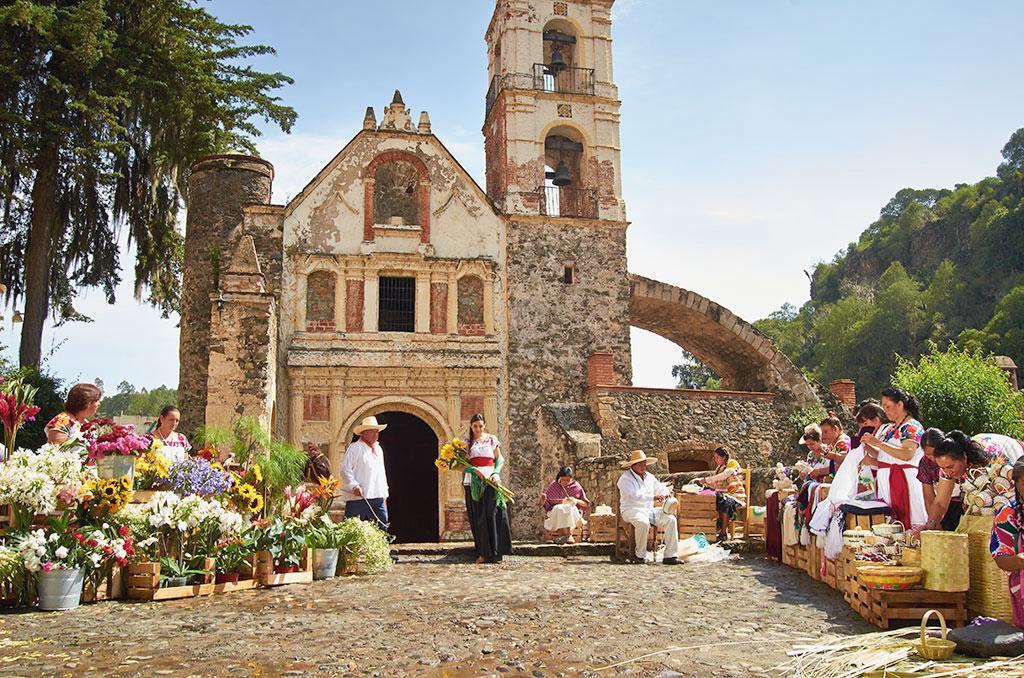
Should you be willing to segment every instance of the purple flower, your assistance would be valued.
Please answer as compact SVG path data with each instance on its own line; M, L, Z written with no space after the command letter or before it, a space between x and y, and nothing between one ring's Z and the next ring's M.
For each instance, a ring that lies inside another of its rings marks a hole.
M174 492L181 496L193 495L210 496L227 492L233 486L233 478L231 474L215 467L207 460L199 457L195 457L178 462L171 467L169 475L169 483Z

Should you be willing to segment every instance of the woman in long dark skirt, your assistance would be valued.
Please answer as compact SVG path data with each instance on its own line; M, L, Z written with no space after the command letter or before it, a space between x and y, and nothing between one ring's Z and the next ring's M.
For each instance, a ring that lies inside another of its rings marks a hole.
M512 554L511 536L505 502L485 480L500 482L500 473L504 463L498 438L485 432L485 421L482 414L474 414L470 420L470 434L467 442L468 456L472 466L467 468L464 478L466 504L477 556L476 564L501 562L502 556Z

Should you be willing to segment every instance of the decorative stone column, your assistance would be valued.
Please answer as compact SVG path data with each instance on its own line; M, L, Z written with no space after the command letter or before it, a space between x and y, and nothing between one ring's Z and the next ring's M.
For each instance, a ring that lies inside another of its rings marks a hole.
M242 155L215 155L201 158L192 165L189 181L189 204L185 235L179 354L180 369L178 390L183 430L191 434L204 423L208 394L211 327L211 298L216 298L220 273L227 265L243 222L243 207L254 204L269 205L274 166L259 158Z

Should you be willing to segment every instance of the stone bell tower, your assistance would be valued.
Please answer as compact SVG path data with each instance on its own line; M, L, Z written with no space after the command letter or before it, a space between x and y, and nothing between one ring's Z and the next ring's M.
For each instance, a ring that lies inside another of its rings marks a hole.
M553 478L560 460L547 458L537 439L537 408L547 402L586 402L588 355L599 352L611 355L615 381L630 384L629 289L626 261L626 220L621 191L618 96L612 73L611 42L611 10L614 0L499 0L486 34L490 78L484 125L487 192L506 218L507 232L509 447L512 488L531 496ZM525 501L514 512L515 531L522 534L540 525L539 508Z

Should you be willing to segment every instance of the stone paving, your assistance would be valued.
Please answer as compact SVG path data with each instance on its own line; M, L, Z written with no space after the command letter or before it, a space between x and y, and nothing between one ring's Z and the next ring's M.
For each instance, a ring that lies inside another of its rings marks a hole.
M850 610L838 593L792 569L756 557L743 557L712 565L618 565L597 557L509 557L501 565L479 566L449 556L404 556L390 573L373 577L354 577L183 601L152 603L105 602L62 613L11 613L0 616L0 673L7 675L369 675L392 676L558 675L725 676L766 675L784 660L789 641L829 633L857 633L873 630ZM596 669L662 650L694 646L602 671Z

